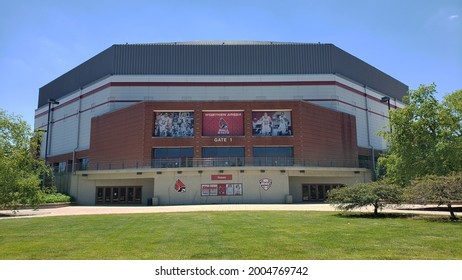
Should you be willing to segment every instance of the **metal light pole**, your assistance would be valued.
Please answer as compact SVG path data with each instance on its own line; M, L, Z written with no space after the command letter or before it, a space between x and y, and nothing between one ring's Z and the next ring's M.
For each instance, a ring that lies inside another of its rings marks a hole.
M46 134L45 153L44 160L45 158L45 163L49 163L47 162L48 154L49 137L50 127L51 107L52 103L56 105L60 103L54 99L48 99L48 114Z
M59 104L59 102L54 99L48 99L48 108L47 125L46 134L45 153L44 157L45 163L46 164L48 164L47 157L48 159L48 147L50 127L51 106L53 104ZM45 187L46 175L46 171L43 176L42 187L43 190Z
M390 112L391 108L390 101L390 97L386 96L385 96L381 98L381 102L384 103L386 102L388 105L388 111L389 119L390 121ZM390 133L392 133L392 127L389 121L390 128Z

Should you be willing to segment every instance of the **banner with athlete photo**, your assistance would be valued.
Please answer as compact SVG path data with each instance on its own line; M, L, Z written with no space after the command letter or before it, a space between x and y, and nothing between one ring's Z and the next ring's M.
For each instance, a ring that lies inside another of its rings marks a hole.
M202 125L203 136L220 136L224 137L231 136L244 136L244 112L228 112L224 111L222 112L203 112L203 127Z
M154 121L154 130L153 137L194 137L194 112L155 112Z
M291 111L252 111L252 136L292 136L292 126Z

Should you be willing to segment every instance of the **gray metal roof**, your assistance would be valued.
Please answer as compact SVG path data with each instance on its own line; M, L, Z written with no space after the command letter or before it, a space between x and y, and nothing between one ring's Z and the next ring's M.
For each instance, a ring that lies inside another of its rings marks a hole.
M199 41L195 42L179 42L144 44L117 44L112 46L39 89L38 107L46 105L49 98L58 98L109 75L252 75L295 74L338 74L347 78L401 100L408 90L406 85L359 59L331 44L317 44L282 42L227 41Z

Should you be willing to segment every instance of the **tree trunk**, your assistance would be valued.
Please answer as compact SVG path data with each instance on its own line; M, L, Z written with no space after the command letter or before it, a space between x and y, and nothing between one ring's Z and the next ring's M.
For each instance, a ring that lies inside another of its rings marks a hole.
M379 203L375 203L373 204L374 208L374 217L378 217L378 213Z
M448 203L447 206L450 213L451 219L452 220L456 220L459 218L457 218L451 204L452 203Z

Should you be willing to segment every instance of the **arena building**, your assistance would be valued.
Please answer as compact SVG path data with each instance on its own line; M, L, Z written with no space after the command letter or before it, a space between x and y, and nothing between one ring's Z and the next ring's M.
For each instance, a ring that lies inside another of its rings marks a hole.
M402 98L409 90L406 85L331 44L317 44L270 42L177 42L171 43L114 45L44 86L39 91L38 109L35 114L35 127L43 130L41 156L56 168L58 187L73 196L79 205L120 204L161 205L227 203L295 203L324 200L330 188L372 180L375 158L387 145L376 132L387 129L389 111L403 107Z

